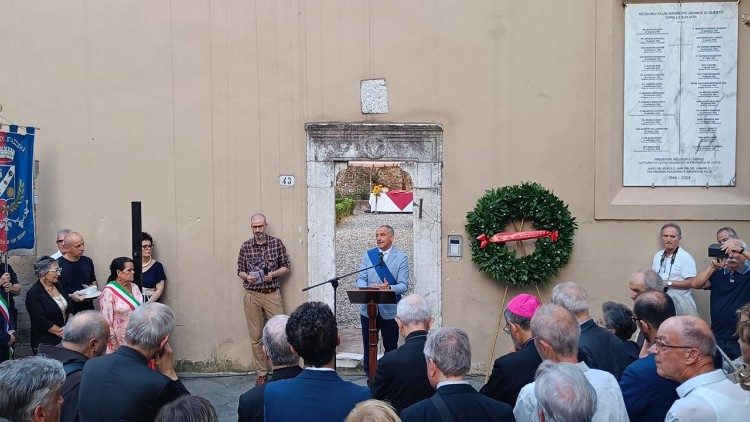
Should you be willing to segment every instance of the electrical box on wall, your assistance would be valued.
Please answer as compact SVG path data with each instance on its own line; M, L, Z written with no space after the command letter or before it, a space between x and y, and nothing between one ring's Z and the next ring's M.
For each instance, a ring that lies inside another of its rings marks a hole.
M448 235L448 250L447 257L462 257L462 236L458 235Z

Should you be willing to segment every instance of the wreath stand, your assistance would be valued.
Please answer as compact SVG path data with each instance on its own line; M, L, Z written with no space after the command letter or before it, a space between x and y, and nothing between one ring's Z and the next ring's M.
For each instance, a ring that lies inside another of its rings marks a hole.
M471 244L472 259L478 269L504 285L504 289L494 338L485 375L485 383L489 377L500 331L509 287L528 289L533 285L540 301L542 296L539 286L546 286L569 260L573 249L573 237L577 224L565 203L538 183L525 182L519 185L507 186L493 190L487 190L484 196L479 198L474 209L467 214L466 232L478 241ZM528 255L522 241L536 239L534 251ZM525 221L533 221L534 231L523 231ZM511 224L515 232L502 232ZM513 242L516 250L504 246Z
M493 367L493 357L495 352L500 330L501 332L502 321L504 314L505 305L509 288L510 287L506 284L503 294L499 314L498 312L497 326L491 350L487 360L486 370L484 384L487 383ZM526 255L525 247L520 239L516 243L516 249L520 249L523 254ZM513 224L516 232L520 232L524 224L524 219L521 220L520 229L513 220ZM537 296L541 303L544 303L538 285L535 285Z

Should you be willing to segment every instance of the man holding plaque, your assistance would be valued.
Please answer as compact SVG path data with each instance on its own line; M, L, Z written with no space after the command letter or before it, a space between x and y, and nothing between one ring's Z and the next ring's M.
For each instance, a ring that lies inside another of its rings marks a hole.
M357 287L395 291L398 300L407 291L409 276L409 262L405 253L393 245L394 235L394 229L387 225L381 225L376 229L375 239L377 246L365 252L361 262L359 275L356 281ZM398 326L395 320L397 304L379 304L376 325L381 334L384 347L386 353L397 348L399 332ZM360 305L360 316L363 341L364 357L363 363L365 374L369 374L369 358L368 335L369 320L366 305Z

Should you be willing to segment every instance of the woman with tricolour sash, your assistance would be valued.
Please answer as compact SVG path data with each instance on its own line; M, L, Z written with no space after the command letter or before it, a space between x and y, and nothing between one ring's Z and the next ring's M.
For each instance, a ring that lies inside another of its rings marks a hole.
M107 344L106 354L114 352L123 342L126 327L132 313L143 301L142 293L134 281L134 265L132 259L125 257L119 257L114 259L110 265L110 273L107 284L99 297L100 311L109 324L110 334Z

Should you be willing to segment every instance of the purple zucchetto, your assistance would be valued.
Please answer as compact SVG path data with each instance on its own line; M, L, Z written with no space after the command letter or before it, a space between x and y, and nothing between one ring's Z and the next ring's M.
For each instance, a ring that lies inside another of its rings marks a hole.
M535 296L528 294L519 294L512 299L508 304L507 309L514 314L526 318L531 318L539 307L541 306L541 302Z

